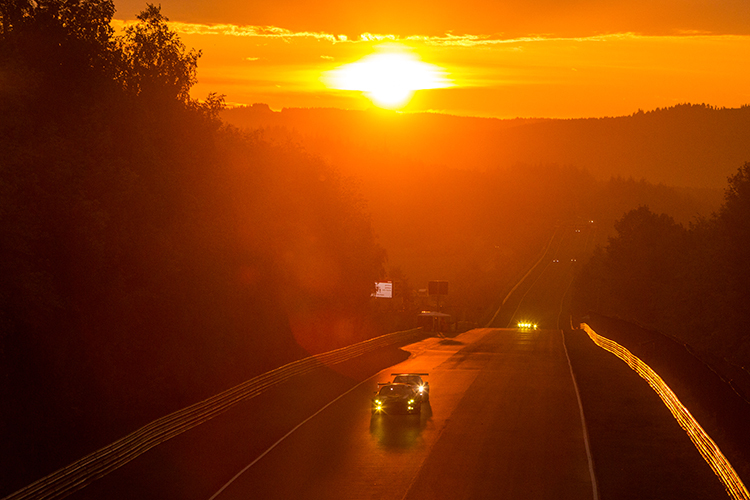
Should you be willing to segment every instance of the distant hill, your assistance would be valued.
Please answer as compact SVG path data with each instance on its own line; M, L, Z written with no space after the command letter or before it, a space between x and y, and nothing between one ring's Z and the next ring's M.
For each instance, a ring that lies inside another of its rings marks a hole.
M570 165L587 170L598 179L605 180L614 176L644 178L650 182L682 187L724 188L729 175L750 158L750 105L732 109L688 104L645 112L639 111L630 116L582 119L500 119L461 117L439 114L402 114L377 110L366 111L286 108L275 113L265 103L225 110L222 117L228 123L246 129L264 129L266 137L303 143L308 150L336 163L351 164L352 160L364 154L370 163L377 157L385 164L394 156L406 161L472 170L483 170L520 164L549 164Z

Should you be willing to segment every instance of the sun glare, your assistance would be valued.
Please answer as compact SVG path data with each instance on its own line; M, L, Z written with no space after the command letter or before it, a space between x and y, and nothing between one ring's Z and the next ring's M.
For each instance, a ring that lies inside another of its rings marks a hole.
M323 78L327 86L337 89L363 92L373 103L380 107L390 109L400 109L407 105L416 90L448 87L449 83L443 70L437 66L424 62L411 53L401 50L388 49L368 56L356 62L345 65L327 73Z

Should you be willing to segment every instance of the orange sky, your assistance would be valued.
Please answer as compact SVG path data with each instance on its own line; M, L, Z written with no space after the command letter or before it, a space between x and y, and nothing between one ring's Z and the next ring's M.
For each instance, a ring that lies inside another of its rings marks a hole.
M293 1L167 0L161 2L162 10L187 46L203 50L193 97L202 98L212 91L225 94L228 104L268 103L274 110L286 107L335 107L361 110L372 104L361 92L330 89L323 83L326 72L374 53L385 42L401 44L423 61L442 68L452 87L417 91L404 111L435 111L460 115L510 117L570 117L615 116L688 102L735 108L750 102L750 4L748 0L508 0L496 5L470 0L459 2L445 0L409 2L387 0L372 4L346 1ZM130 20L147 4L129 0L115 0L117 21Z

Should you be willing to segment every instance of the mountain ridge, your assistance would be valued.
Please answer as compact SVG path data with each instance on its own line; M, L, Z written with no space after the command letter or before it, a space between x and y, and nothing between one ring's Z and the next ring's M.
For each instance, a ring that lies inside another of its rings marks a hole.
M265 135L278 139L284 135L304 144L308 150L336 163L344 156L354 158L356 154L394 156L429 164L474 170L483 170L520 164L563 164L586 169L599 179L622 176L680 187L724 188L727 179L741 164L750 159L750 106L735 108L718 108L704 104L684 104L647 111L639 110L631 115L614 117L558 119L554 118L520 118L508 119L458 116L435 113L400 113L377 110L346 110L331 108L286 108L274 112L265 103L225 110L221 116L228 124L251 130L263 130Z

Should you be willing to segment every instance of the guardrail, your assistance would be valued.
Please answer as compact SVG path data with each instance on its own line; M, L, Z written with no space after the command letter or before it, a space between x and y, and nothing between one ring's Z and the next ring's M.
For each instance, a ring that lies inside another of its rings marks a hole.
M326 365L341 363L382 347L413 339L422 335L422 328L388 334L329 352L295 361L265 373L207 399L158 419L113 443L98 450L7 496L2 500L51 500L64 497L80 489L120 467L154 447L215 417L240 402L258 395L266 390L295 376L307 373Z
M612 353L624 361L648 383L663 401L680 425L686 432L698 450L709 465L722 482L730 497L736 500L750 500L750 494L741 479L716 444L708 435L692 415L658 374L630 351L618 343L599 335L586 323L582 323L581 328L585 331L595 344Z

